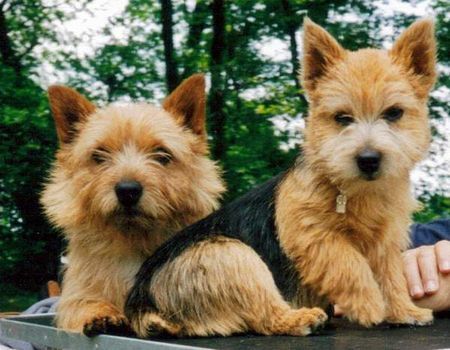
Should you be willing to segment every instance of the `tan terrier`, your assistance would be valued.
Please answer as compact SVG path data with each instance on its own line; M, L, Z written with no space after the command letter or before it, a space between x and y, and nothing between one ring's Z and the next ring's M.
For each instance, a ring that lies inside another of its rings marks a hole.
M269 335L307 335L326 322L327 316L322 309L331 304L339 304L349 319L367 327L386 321L392 323L422 325L432 322L432 310L417 308L410 299L402 270L401 251L407 247L410 218L416 204L411 194L409 174L414 165L426 154L431 139L427 116L427 96L435 81L435 44L433 24L431 20L419 20L404 32L389 51L368 49L351 52L344 49L323 29L306 18L304 25L304 49L302 81L310 102L303 153L297 163L287 172L276 177L197 223L186 228L160 247L143 265L127 300L125 311L133 328L141 338L162 332L177 336L227 335L249 331Z
M142 262L163 242L175 232L207 215L215 209L224 187L216 164L209 159L205 128L205 83L203 75L194 75L185 81L164 101L162 109L148 104L132 104L124 106L110 106L98 109L84 97L73 90L62 86L49 87L49 97L60 145L50 179L42 195L42 203L51 222L62 229L68 241L68 267L65 272L61 298L57 310L57 326L63 329L92 335L109 331L119 331L126 323L123 310L126 295Z

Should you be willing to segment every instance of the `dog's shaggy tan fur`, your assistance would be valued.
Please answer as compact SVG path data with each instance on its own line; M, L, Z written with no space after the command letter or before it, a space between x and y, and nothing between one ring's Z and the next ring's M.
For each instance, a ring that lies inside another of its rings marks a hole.
M62 86L54 86L49 88L49 98L60 143L51 177L42 195L42 203L51 222L61 229L68 241L67 255L69 263L64 275L61 299L58 306L57 326L66 330L94 334L105 331L109 327L119 327L126 323L122 310L126 293L132 285L135 274L146 257L175 232L185 226L205 216L218 206L218 200L224 189L218 168L208 157L205 128L205 84L203 75L195 75L185 81L165 100L162 108L147 104L132 104L124 106L110 106L98 109L85 98L73 90ZM115 192L115 185L125 180L139 182L143 188L142 196L131 212L122 207Z
M432 321L431 311L417 308L410 300L402 270L401 253L408 245L408 230L412 212L417 208L410 189L409 173L415 164L424 157L429 146L430 136L427 114L427 96L436 79L435 64L436 47L432 20L423 20L415 23L402 34L390 51L367 49L351 52L345 50L323 29L309 21L305 21L305 51L302 79L310 100L310 109L304 147L305 165L293 171L280 188L277 204L277 219L280 241L284 249L300 271L305 285L312 287L319 295L326 295L331 302L339 304L349 318L367 327L385 320L397 323L423 324ZM380 173L375 181L363 181L354 158L365 148L375 149L382 154ZM332 121L337 112L353 116L356 121L344 129ZM391 123L383 119L383 113L394 106L404 110L401 119ZM336 198L341 191L346 194L348 202L345 214L336 213Z
M415 164L425 156L429 145L430 135L427 114L427 96L435 80L435 43L432 20L419 20L404 32L389 51L368 49L351 52L345 50L323 29L309 20L305 20L302 81L310 101L302 159L272 187L265 185L239 203L244 208L232 207L236 214L227 212L227 206L200 223L184 230L165 245L166 250L177 248L176 257L161 250L145 263L137 276L137 283L127 300L126 311L132 326L139 336L146 337L161 331L178 336L229 335L235 333L251 331L263 334L307 335L328 318L319 308L307 309L303 307L323 306L323 299L340 305L347 317L367 327L383 322L423 325L432 321L432 311L416 307L410 299L402 270L401 251L407 247L410 218L416 206L410 190L409 174ZM262 226L253 226L240 222L256 216L250 208L264 209L255 202L268 196L260 194L267 189L275 192L268 206L274 206L276 243L269 243L265 218L260 218ZM298 285L296 296L283 299L277 286L286 286L267 266L282 274L287 265L280 266L271 258L276 252L278 244L301 279L287 281ZM359 157L367 148L380 155L379 169L368 176L358 164ZM243 232L230 232L223 220L233 227L244 227ZM343 198L347 199L346 206L336 201ZM257 238L264 229L265 238ZM188 238L195 243L187 245Z

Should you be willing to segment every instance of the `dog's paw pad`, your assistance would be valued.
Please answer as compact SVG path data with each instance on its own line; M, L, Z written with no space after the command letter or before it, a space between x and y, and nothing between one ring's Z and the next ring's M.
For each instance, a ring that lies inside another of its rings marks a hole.
M83 332L86 336L91 337L101 334L106 334L125 335L130 334L130 329L127 320L123 317L103 316L105 317L97 317L93 319L89 322L85 324L83 328Z

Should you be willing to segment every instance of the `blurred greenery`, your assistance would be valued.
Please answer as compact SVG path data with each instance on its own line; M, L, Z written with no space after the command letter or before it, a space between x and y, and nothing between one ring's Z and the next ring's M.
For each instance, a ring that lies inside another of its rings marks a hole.
M414 215L414 221L424 223L443 217L448 217L450 213L450 198L438 195L434 195L430 197L425 201L422 201L422 209Z
M0 284L1 295L0 302L0 312L17 312L22 311L26 309L33 304L38 301L38 294L32 291L25 290L22 288L18 288L11 284Z
M64 38L60 31L65 22L88 10L93 0L69 0L62 3L50 0L0 0L0 134L2 141L0 145L0 280L13 286L5 291L13 295L18 288L34 291L47 280L56 277L61 241L42 216L38 197L56 147L56 139L40 71L42 65L51 66L55 75L63 78L63 82L80 90L100 105L117 100L144 100L155 102L168 93L166 86L172 86L194 72L206 72L211 81L211 95L208 105L211 152L222 164L229 190L226 200L232 199L288 167L299 153L294 143L302 137L295 128L275 129L274 118L288 126L303 120L307 110L307 103L297 80L300 26L306 14L325 27L349 49L382 45L385 40L391 40L416 17L399 12L384 14L371 0L284 0L248 1L200 0L187 2L179 0L167 1L130 0L123 13L109 20L103 30L104 44L95 46L90 54L82 56L78 51L78 39ZM432 0L431 5L436 16L440 63L444 68L436 88L450 87L450 6L447 0ZM450 214L450 199L425 187L419 192L425 208L415 216L419 222ZM435 137L446 138L437 126L449 107L449 99L434 97L430 103ZM166 75L167 48L171 49L171 76ZM275 44L284 48L284 53L267 52L266 47ZM171 27L174 36L162 36L163 25ZM381 36L384 27L393 27L392 37ZM97 33L88 33L84 34L94 43ZM172 13L162 10L162 3L172 8Z

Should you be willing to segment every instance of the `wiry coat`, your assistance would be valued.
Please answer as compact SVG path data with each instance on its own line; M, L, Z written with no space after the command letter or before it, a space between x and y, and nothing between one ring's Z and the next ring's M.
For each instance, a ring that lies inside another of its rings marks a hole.
M175 232L207 215L218 206L218 200L224 188L219 171L214 162L208 159L204 120L205 97L203 76L195 75L186 81L164 101L164 109L146 104L132 104L124 106L109 106L98 110L82 96L68 88L56 86L50 88L49 95L56 126L61 145L49 180L42 195L42 202L49 220L62 230L68 242L67 255L69 264L64 274L62 294L58 307L57 320L58 327L91 335L113 328L121 328L126 322L123 313L125 297L142 262L159 246ZM143 189L138 204L132 208L123 207L117 197L115 186L122 181L132 181L140 184Z
M409 172L426 153L430 138L426 107L427 95L435 80L435 46L432 21L426 20L418 21L403 33L390 51L367 49L351 52L345 50L322 28L306 19L302 79L310 101L310 110L306 127L302 161L298 161L290 171L272 180L199 222L183 230L160 248L143 264L126 304L126 313L136 334L143 337L162 332L178 336L228 335L233 333L251 331L263 334L307 335L325 322L327 315L316 306L323 306L325 301L339 304L347 317L366 327L383 322L423 325L432 321L431 310L417 308L410 300L402 270L401 251L407 247L410 217L416 206L410 191ZM359 162L362 153L368 149L377 154L377 169L368 174ZM343 198L347 200L346 206L336 201Z

